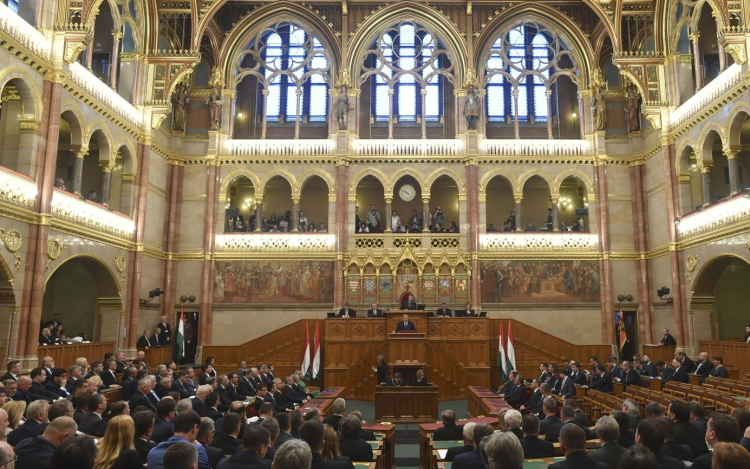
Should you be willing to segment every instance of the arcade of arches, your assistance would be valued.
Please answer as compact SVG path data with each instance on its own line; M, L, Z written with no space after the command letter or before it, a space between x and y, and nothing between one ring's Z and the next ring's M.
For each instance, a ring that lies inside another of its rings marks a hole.
M374 302L394 310L407 290L431 311L442 303L459 310L468 302L492 319L511 318L575 344L616 344L616 311L626 312L634 347L660 341L662 328L670 328L680 347L697 354L700 342L744 336L750 278L750 40L750 3L721 0L646 1L631 9L628 2L424 1L370 2L364 0L248 3L243 1L165 2L158 0L0 0L0 332L1 357L21 359L25 369L36 365L40 325L59 312L68 336L83 334L134 356L138 337L164 314L173 322L181 310L194 313L198 361L207 345L239 345L302 319L323 319L346 303L362 311Z

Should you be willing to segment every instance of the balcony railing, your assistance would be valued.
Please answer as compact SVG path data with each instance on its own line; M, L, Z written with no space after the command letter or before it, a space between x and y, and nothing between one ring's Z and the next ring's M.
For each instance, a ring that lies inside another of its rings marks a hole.
M597 234L568 232L554 233L520 233L494 233L480 234L480 246L482 250L491 251L547 251L551 250L574 251L585 251L597 249L598 243L598 238Z
M742 66L735 63L728 67L714 79L697 92L691 98L670 113L670 124L673 129L682 124L699 112L704 109L721 95L740 83L741 78Z
M453 234L431 233L426 232L424 233L412 233L408 234L396 233L381 233L357 234L350 238L350 244L359 249L402 249L408 247L416 249L435 249L439 250L448 249L457 249L461 247L465 247L466 236L461 234Z
M51 51L50 40L46 37L34 27L28 23L9 8L2 2L0 2L0 29L5 32L22 45L26 47L32 52L44 59L49 60L51 56Z
M135 229L135 223L132 219L116 212L112 212L98 204L82 200L72 194L56 189L53 194L52 201L52 214L55 219L63 220L81 226L127 238L131 237Z
M328 251L333 250L335 243L335 235L326 233L240 233L236 234L220 234L216 236L216 248L218 252L248 252L267 251L276 252L281 251L285 252L292 251Z
M731 226L740 222L750 220L750 193L746 192L726 199L697 211L688 214L678 219L677 229L682 237L688 237Z
M0 201L19 207L31 210L34 208L34 204L37 194L37 190L36 185L33 181L26 177L3 168L0 172Z
M142 115L139 110L115 91L104 83L91 72L79 63L75 62L70 67L72 81L105 105L134 125L139 126L142 121Z
M457 156L463 153L465 148L464 140L460 139L438 139L434 140L426 139L364 139L366 140L355 140L355 151L357 156Z
M489 156L550 156L573 157L589 156L593 155L593 151L588 141L579 139L563 139L559 140L551 139L484 139L481 144L481 149L483 154Z
M230 140L226 142L226 156L310 156L324 156L331 155L335 149L335 143L327 139L302 139L280 140L273 139L257 140L241 139L243 140Z

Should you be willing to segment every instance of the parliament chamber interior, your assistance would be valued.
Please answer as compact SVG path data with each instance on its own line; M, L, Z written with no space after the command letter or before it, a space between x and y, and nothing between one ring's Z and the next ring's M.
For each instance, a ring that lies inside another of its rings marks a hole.
M6 369L0 385L0 468L277 469L563 469L750 468L750 178L750 0L391 0L0 0L0 358Z

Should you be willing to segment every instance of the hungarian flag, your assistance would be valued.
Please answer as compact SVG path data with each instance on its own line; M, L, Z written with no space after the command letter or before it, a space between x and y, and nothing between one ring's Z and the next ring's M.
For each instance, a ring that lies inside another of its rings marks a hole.
M313 353L312 366L312 374L311 376L313 380L317 380L319 376L320 368L320 363L321 359L319 333L319 325L317 320L316 322L316 328L315 332Z
M181 359L185 357L184 342L184 312L181 308L181 313L179 322L178 327L176 339L177 346L177 350L178 364Z
M499 364L501 380L504 383L507 379L509 375L507 367L508 367L506 353L505 348L503 343L504 339L503 324L501 319L500 325L499 336Z
M310 376L310 367L311 363L310 356L310 350L309 337L308 324L306 320L304 348L301 369L302 375L304 376L305 380L309 380Z
M508 343L507 350L509 372L516 369L516 361L512 331L512 321L509 321L508 339Z
M623 349L628 341L627 334L624 323L622 310L620 311L616 317L616 321L618 324L618 333L619 351L621 355L623 353Z

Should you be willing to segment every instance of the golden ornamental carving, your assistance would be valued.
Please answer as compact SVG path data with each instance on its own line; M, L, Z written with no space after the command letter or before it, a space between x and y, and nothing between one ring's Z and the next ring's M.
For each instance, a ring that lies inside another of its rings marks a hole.
M63 250L67 248L67 245L59 241L54 239L48 240L47 253L46 270L48 270L51 262L57 260L61 255Z
M744 246L744 248L750 252L750 243L746 243Z
M744 44L733 44L725 46L726 52L730 54L736 63L743 65L747 62L747 56L746 49Z
M687 281L689 285L691 282L691 274L693 273L697 266L699 261L699 256L688 256L686 259L685 264L686 262L686 268L688 272L687 275Z
M117 270L121 275L121 282L124 287L126 280L125 271L127 267L127 263L124 256L113 256L114 263Z
M14 265L16 268L17 272L21 272L21 268L22 260L18 252L21 249L23 242L22 236L18 230L8 230L0 229L0 236L2 236L2 242L7 251L13 255L14 259Z

